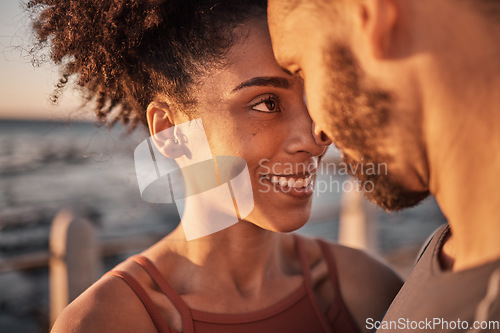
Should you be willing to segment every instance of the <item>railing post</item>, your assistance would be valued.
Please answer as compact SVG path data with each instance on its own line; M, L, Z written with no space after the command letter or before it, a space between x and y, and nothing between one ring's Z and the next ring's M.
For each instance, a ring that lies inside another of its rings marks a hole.
M63 210L57 214L53 221L50 237L50 258L49 262L50 282L50 321L52 325L59 314L68 304L93 283L95 282L98 276L99 268L99 252L96 228L93 223L86 218L70 210Z
M339 243L348 246L366 250L373 254L378 253L378 236L377 223L375 215L375 207L364 199L361 191L354 189L350 191L342 193L342 202L340 215L339 232Z

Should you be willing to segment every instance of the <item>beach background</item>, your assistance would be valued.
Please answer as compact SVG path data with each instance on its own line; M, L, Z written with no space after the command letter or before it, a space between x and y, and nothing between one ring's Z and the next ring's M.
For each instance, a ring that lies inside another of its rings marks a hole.
M49 103L49 97L59 76L57 68L49 65L33 66L29 30L29 18L23 11L19 1L5 0L0 3L0 240L0 263L16 256L48 251L50 227L55 215L62 209L69 208L87 213L98 228L100 240L125 238L134 235L165 235L180 222L175 206L164 204L150 204L142 200L138 188L134 169L133 152L138 143L147 137L146 131L137 131L130 134L120 124L113 128L99 127L90 121L92 114L88 108L80 108L78 92L68 88L57 106ZM372 206L369 210L374 224L373 236L378 242L376 255L392 264L403 277L407 276L423 242L437 227L446 222L433 198L429 198L417 207L397 213L389 214ZM49 272L47 267L14 270L0 266L0 332L47 332L49 328ZM299 232L305 235L327 238L334 241L338 239L339 219L342 207L342 191L334 186L314 197L312 219ZM100 274L110 269L129 254L105 258ZM321 174L320 180L341 184L349 180L345 175ZM324 162L335 162L339 155L332 149Z

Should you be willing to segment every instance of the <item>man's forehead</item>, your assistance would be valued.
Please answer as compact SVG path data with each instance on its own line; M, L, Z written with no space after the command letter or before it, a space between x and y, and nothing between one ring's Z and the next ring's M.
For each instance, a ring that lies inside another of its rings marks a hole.
M270 23L282 23L289 20L292 16L310 17L311 14L313 19L317 19L319 17L327 16L331 14L331 10L337 9L339 4L344 2L344 0L268 0L268 17ZM352 2L356 0L348 0Z
M309 47L308 39L316 37L319 32L315 32L312 28L316 28L316 23L310 20L318 14L311 13L314 5L305 0L293 0L289 2L285 0L269 0L269 29L273 46L275 57L281 66L287 68L292 65L297 65L302 55ZM311 0L314 2L319 0Z
M289 62L292 56L291 54L294 50L295 45L294 40L297 35L295 29L290 30L290 15L273 18L273 16L269 14L269 30L271 38L273 50L274 55L278 63L282 66Z
M300 3L304 1L305 0L269 0L268 3L270 12L279 11L281 15L286 15L288 14L297 8Z

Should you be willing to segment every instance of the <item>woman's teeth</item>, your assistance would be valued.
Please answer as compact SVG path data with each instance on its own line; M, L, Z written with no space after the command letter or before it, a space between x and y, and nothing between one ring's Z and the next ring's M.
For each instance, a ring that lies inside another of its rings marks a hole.
M302 188L306 187L311 183L312 175L302 178L298 178L279 176L273 176L270 180L273 184L278 184L283 187L287 186L291 188ZM269 179L269 176L266 175L265 178Z

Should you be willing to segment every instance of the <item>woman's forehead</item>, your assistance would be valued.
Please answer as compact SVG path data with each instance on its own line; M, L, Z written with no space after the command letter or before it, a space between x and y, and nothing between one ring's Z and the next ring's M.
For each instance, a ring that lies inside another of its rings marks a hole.
M291 77L283 71L276 61L272 48L267 25L265 20L253 20L239 29L246 31L239 34L241 37L231 48L228 52L226 58L225 65L219 67L211 73L214 79L232 86L231 91L242 83L257 77L282 77L287 78Z

